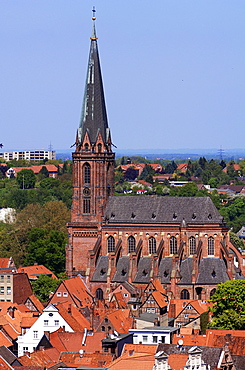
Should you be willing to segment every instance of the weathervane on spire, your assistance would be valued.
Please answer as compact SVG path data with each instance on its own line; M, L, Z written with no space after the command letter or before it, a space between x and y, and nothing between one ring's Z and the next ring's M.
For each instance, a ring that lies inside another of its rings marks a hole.
M92 19L93 21L96 20L95 14L96 12L95 6L94 5L92 10L93 14Z

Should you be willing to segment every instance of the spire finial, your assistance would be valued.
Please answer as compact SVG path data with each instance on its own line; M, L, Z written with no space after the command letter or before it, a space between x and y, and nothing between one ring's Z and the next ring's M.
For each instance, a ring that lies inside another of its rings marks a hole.
M97 40L95 28L95 22L96 18L95 15L96 11L94 5L92 10L93 14L92 18L93 22L92 33L91 40Z
M96 19L95 15L96 11L95 6L93 6L92 13L93 13L92 20L95 21Z

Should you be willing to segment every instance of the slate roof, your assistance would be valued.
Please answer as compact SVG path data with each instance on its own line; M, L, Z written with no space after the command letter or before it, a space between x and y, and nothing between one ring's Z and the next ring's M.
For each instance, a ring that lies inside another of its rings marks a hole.
M199 272L196 283L205 285L206 284L210 285L213 284L218 285L216 284L222 283L228 280L229 280L228 274L227 273L225 264L223 260L216 258L205 258L200 261L199 268Z
M18 362L20 365L21 367L21 365L17 358L6 346L2 345L0 348L0 356L6 360L4 361L6 361L11 365L16 364L16 367Z
M244 370L245 368L245 355L231 355L236 370Z
M95 28L93 28L93 35L91 38L91 42L88 65L86 81L84 94L83 105L80 123L80 126L78 130L78 137L81 144L83 140L87 131L90 138L91 143L95 143L97 139L98 133L100 132L105 143L108 142L109 129L108 126L106 108L100 64L98 51L97 40L95 33Z
M181 278L179 282L176 284L181 284L179 285L186 284L191 284L192 282L192 276L193 262L192 258L188 258L184 260L183 260L180 267L180 272Z
M143 257L142 259L141 257L139 261L137 273L134 280L134 283L149 283L150 279L151 265L151 257Z
M170 223L179 225L184 219L187 224L204 224L223 223L223 219L209 197L159 197L155 196L151 197L147 196L135 197L123 196L125 197L110 197L105 212L105 222L114 224L117 223L125 223L136 224L140 223L147 224Z
M205 363L211 366L211 369L216 369L219 358L220 358L221 350L220 348L210 347L206 347L198 346L202 351L202 355L201 355L204 362ZM194 346L188 346L186 345L180 346L173 344L159 344L157 349L157 353L159 351L163 351L167 353L168 354L188 354L188 351Z
M100 257L96 266L96 269L92 277L91 282L106 282L107 280L107 275L109 263L108 260L108 256L100 256Z
M128 256L123 257L119 258L117 265L117 269L115 274L113 278L112 277L112 282L124 282L128 280L129 268L129 263L130 261Z
M172 257L166 257L162 259L159 266L159 276L161 279L161 283L164 284L170 283L170 279L172 268Z

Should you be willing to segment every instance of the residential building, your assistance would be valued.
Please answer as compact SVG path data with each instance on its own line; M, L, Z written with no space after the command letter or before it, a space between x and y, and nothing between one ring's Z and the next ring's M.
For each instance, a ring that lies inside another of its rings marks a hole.
M21 151L5 152L0 153L0 159L3 159L7 161L14 160L12 159L19 160L38 161L46 159L48 160L52 160L56 159L56 152L51 150L25 150Z
M32 324L28 330L23 330L21 335L18 336L18 356L22 356L26 352L33 352L37 346L46 331L51 332L56 331L60 327L64 327L65 331L72 332L74 331L70 325L63 317L60 313L58 309L54 305L50 304L44 309L42 314L38 318L33 325Z
M168 343L169 345L171 342L171 338L174 332L175 332L179 329L178 328L167 326L166 327L160 326L150 326L152 327L147 327L139 329L130 329L129 332L134 334L133 339L133 343L136 344L140 344L140 343L149 345L150 344Z
M12 271L12 268L8 268L7 272L5 272L5 269L0 269L0 302L13 302L19 304L24 303L27 298L32 294L32 289L28 277L25 273L9 272ZM14 267L13 271L15 271Z

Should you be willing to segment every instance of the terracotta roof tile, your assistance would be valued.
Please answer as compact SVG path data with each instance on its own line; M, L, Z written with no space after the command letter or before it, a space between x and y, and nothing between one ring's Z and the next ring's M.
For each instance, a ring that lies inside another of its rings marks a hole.
M132 326L133 322L133 318L132 318L130 313L130 309L119 309L107 315L107 316L114 328L118 333L127 333L128 331Z
M0 333L0 342L1 346L5 346L8 347L12 346L13 343L10 340L1 330Z
M166 307L168 304L167 300L166 302L166 297L162 295L159 291L153 291L151 294L154 299L159 306L159 307L163 308L161 307Z
M184 365L185 366L187 361L189 357L187 354L170 354L168 358L168 364L169 364L171 369L184 369Z
M50 275L52 278L57 280L57 278L52 271L51 271L43 265L35 265L31 266L23 267L18 268L18 273L25 273L27 274L29 279L32 280L38 279L39 275L41 274Z
M83 316L75 306L71 305L70 304L70 308L71 312L69 313L65 308L63 304L60 303L55 306L58 308L60 314L66 321L71 327L74 331L84 331L85 327L87 329L89 329L91 325L90 324L88 320Z
M4 360L2 356L0 356L0 370L13 370L13 368L8 362Z

